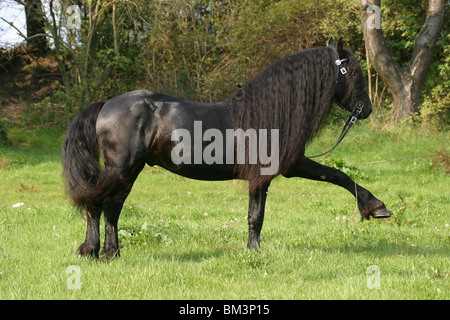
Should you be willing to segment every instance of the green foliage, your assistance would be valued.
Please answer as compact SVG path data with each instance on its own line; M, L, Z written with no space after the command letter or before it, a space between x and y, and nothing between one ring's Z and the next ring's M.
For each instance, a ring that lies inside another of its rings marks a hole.
M428 7L428 1L424 0L414 1L403 0L399 1L395 0L389 0L387 1L383 1L381 8L382 22L382 27L385 37L386 42L391 51L393 59L401 66L406 66L410 61L414 45L414 40L419 32L425 20Z
M364 172L360 171L357 166L348 165L345 161L341 159L335 158L332 156L330 157L325 159L324 164L324 165L338 169L346 174L351 178L354 180L356 179L361 180L365 178L365 176Z
M360 0L288 1L275 0L241 1L233 0L211 1L207 0L171 1L151 0L102 2L98 1L78 1L82 20L80 30L66 30L64 22L64 9L73 2L65 0L61 2L61 12L56 14L56 25L61 45L52 47L53 56L58 59L63 75L62 83L55 86L51 104L69 120L85 104L110 98L127 91L144 88L191 100L204 101L217 101L228 97L236 88L236 84L243 84L252 79L263 69L280 57L301 50L325 45L329 37L343 37L347 45L355 54L365 73L367 73L366 55L360 20ZM382 25L387 44L395 61L405 67L409 62L416 37L425 19L428 1L388 0L381 3ZM450 24L447 10L444 28L436 46L431 67L423 88L423 102L419 120L428 125L447 126L449 119L449 59L449 45L448 32ZM392 101L390 92L372 69L371 82L377 108L375 118L381 121L388 118ZM50 18L47 26L53 34L54 23ZM58 21L59 13L63 21Z
M421 107L419 120L426 124L447 129L450 127L450 33L445 36L442 36L438 44L440 50L439 55L433 64L431 65L429 73L425 83L424 98ZM446 25L450 25L448 21Z
M321 35L324 37L331 36L335 39L343 38L347 47L348 46L355 54L364 54L364 41L362 33L359 8L360 4L360 0L326 0L320 2L326 10L323 14L323 18L320 25Z

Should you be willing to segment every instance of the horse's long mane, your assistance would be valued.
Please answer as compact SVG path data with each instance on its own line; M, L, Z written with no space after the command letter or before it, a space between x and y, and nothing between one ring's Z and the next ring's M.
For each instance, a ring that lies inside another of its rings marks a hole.
M254 189L266 181L273 179L276 175L284 173L304 155L305 146L318 131L319 127L331 104L336 86L337 69L335 62L337 55L334 48L328 47L310 49L289 55L275 62L263 71L243 88L242 92L237 93L235 97L239 108L239 115L236 121L236 128L249 129L268 129L270 137L270 129L279 129L279 168L278 173L272 176L265 176L260 174L261 164L252 165L248 164L236 165L235 170L239 178L250 182L250 189Z

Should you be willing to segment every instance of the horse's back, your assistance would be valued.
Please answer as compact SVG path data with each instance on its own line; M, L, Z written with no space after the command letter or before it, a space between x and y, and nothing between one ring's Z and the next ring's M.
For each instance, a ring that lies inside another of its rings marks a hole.
M96 130L102 155L105 160L106 165L113 164L118 167L129 168L136 166L140 167L146 163L150 165L158 165L180 175L196 179L209 180L222 180L231 178L233 165L219 165L173 164L171 151L178 142L173 140L173 133L178 129L188 130L194 138L194 123L201 124L201 137L206 130L214 128L225 134L225 130L233 127L229 110L226 102L212 103L202 103L182 100L148 90L139 90L126 93L120 96L111 99L106 102L99 114L96 125Z
M131 120L136 116L140 117L146 114L153 113L159 110L163 101L172 100L176 99L148 90L137 90L135 91L129 92L113 98L107 101L100 112L97 121L97 127L101 127L106 121L115 119L117 121L121 121L129 119Z

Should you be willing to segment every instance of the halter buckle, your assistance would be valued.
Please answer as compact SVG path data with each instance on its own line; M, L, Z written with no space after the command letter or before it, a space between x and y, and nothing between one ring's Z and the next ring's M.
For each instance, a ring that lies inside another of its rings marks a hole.
M345 75L347 72L346 68L342 65L342 62L347 60L346 58L344 59L339 59L335 60L335 64L338 66L340 71L342 75Z
M363 107L364 107L364 103L360 102L362 101L357 101L356 105L355 106L355 110L353 112L351 116L350 123L354 124L357 120L357 118L362 111Z
M339 66L343 63L342 62L347 60L347 58L343 59L337 59L335 62L336 65Z
M361 101L357 101L355 107L355 111L357 114L361 113L363 108L364 108L364 103Z

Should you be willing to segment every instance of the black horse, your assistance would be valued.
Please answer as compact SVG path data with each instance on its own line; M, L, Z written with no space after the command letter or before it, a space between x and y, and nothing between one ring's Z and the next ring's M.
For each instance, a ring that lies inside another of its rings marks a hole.
M133 91L111 99L105 103L95 103L87 107L76 117L68 128L62 148L62 161L68 192L75 205L87 211L87 226L86 241L77 249L80 255L98 257L100 248L99 229L100 216L104 211L105 229L104 255L111 257L119 254L117 225L123 204L129 193L136 178L145 165L158 165L174 173L190 178L204 180L219 180L240 179L249 181L249 202L248 219L249 229L248 248L258 247L268 188L272 179L279 175L331 182L346 189L355 196L363 219L390 217L389 213L383 203L339 170L316 163L304 155L306 144L317 132L331 105L335 102L361 119L367 118L371 113L372 107L366 88L362 71L353 54L343 47L341 38L336 46L331 37L327 47L305 50L285 57L272 64L253 80L237 91L226 101L215 103L202 103L185 101L162 94L144 90ZM237 140L244 141L244 146L240 146ZM100 160L100 153L103 159L104 167ZM267 155L270 146L271 158Z

